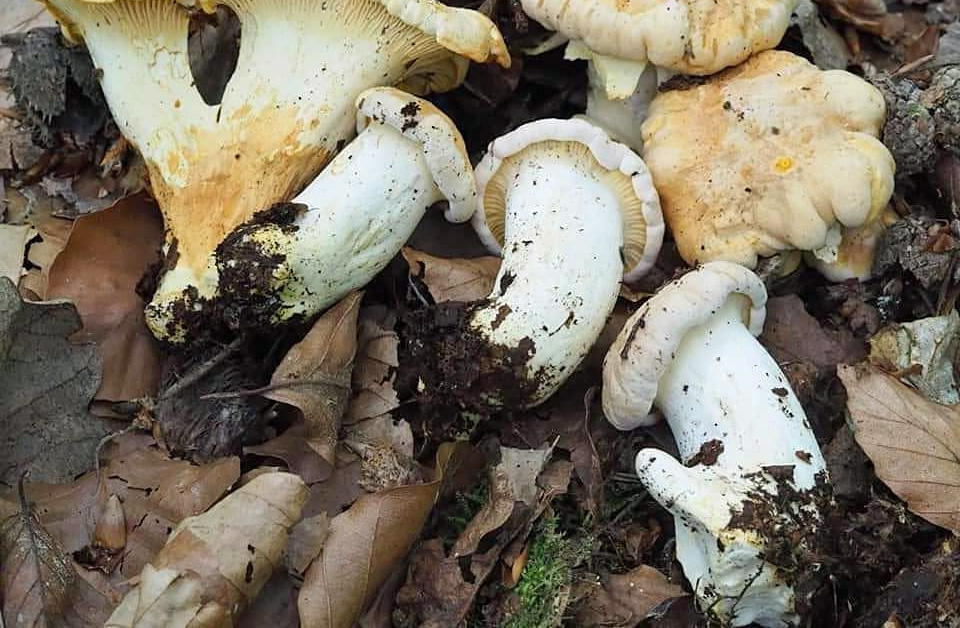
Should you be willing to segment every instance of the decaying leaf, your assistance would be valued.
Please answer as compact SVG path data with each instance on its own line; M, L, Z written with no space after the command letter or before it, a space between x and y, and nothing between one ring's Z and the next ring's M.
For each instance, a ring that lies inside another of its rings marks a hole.
M847 405L853 425L856 440L873 462L877 476L901 498L912 512L935 524L960 534L960 407L939 405L928 400L893 377L868 364L862 364L856 367L838 367L838 374L848 393Z
M306 437L309 445L332 466L335 462L334 456L340 423L346 409L350 394L351 376L357 345L357 319L363 292L353 292L320 317L303 340L290 349L272 376L271 386L281 386L264 395L273 400L289 404L301 410L306 424Z
M103 380L95 398L110 401L128 400L152 395L156 392L160 375L160 354L158 345L146 326L143 313L145 303L136 292L136 286L146 271L158 261L163 238L163 222L155 203L142 194L124 199L109 209L79 218L74 223L66 244L49 269L46 299L70 299L75 305L84 326L72 340L97 343L103 360Z
M882 330L870 339L870 360L881 367L891 367L902 372L905 379L920 390L928 398L937 403L949 405L960 403L960 396L954 376L954 362L960 340L960 316L955 309L947 315L921 319L888 327Z
M456 452L456 446L447 444L440 447L433 480L427 483L398 487L360 497L349 509L333 518L323 551L307 570L298 601L302 625L314 628L350 628L376 595L380 586L411 548L434 505L446 467Z
M118 496L122 506L126 527L126 539L121 564L111 578L114 583L135 577L143 567L163 546L170 531L184 518L203 512L227 492L241 474L239 458L224 458L205 465L195 465L183 460L169 460L154 446L151 438L128 434L118 439L119 443L108 449L109 460L101 469L99 482L96 472L87 473L72 484L53 484L33 483L25 485L25 492L41 522L69 554L81 551L95 540L97 527L101 521L100 514L111 493Z
M31 225L14 225L0 224L0 277L8 277L14 284L18 282L23 272L23 263L26 252L27 242L36 235L36 231Z
M238 619L237 628L301 628L296 603L297 593L293 580L286 572L284 568L280 567L275 571L273 576L264 587L251 606L246 609Z
M0 276L0 424L3 428L0 449L0 479L11 485L24 470L30 470L32 480L66 481L93 466L94 451L99 440L114 429L111 423L88 415L87 408L100 384L101 361L93 344L72 344L66 338L80 327L79 318L73 306L65 302L39 303L23 302L12 282Z
M18 285L25 294L31 293L41 300L46 298L49 272L56 258L66 245L72 225L72 221L47 215L38 216L31 215L30 222L38 232L39 239L31 242L27 251L27 260L32 267L22 276ZM20 211L33 213L34 209L30 207L31 203L25 202L23 194L29 190L19 190L20 194L8 194L8 198L18 202ZM41 211L53 211L52 202L48 197L44 197L34 204L43 204Z
M664 575L652 567L646 565L642 565L627 573L611 575L602 583L590 583L587 595L581 602L576 615L576 625L585 627L618 626L634 626L653 608L668 599L684 595L683 589L679 586L671 583Z
M276 458L286 463L288 469L295 473L309 485L326 480L332 473L333 465L324 460L311 445L306 436L307 428L304 422L298 421L278 436L258 445L244 447L244 453Z
M846 70L852 56L848 47L842 36L820 17L817 7L811 0L801 0L797 6L792 17L792 23L799 27L804 45L810 50L814 63L823 70L837 69Z
M410 268L410 272L425 283L436 302L453 301L474 301L486 297L491 292L501 261L500 257L490 256L469 259L457 258L442 258L433 256L405 246L402 253Z
M330 530L330 519L326 512L314 516L305 518L298 522L291 530L287 552L287 563L297 574L303 574L316 557L320 554Z
M399 401L396 391L393 386L399 364L398 357L399 338L394 330L396 319L395 314L378 305L361 310L359 318L359 327L356 357L352 381L353 394L343 423L349 424L388 413L398 407Z
M26 502L21 496L21 511L0 522L0 597L2 601L2 618L5 626L30 627L60 626L71 628L100 627L108 614L111 604L78 575L73 564L57 541L42 525Z
M419 469L413 457L414 438L410 424L401 418L396 420L388 414L361 421L345 428L343 444L360 457L362 475L360 483L367 491L374 492L403 485L419 483L421 479Z
M145 628L149 626L205 628L228 626L256 596L272 575L287 543L288 531L300 517L302 507L307 497L307 488L297 476L286 473L268 473L257 477L228 496L205 513L182 521L173 532L162 550L143 568L138 586L127 595L105 624L103 628Z
M474 553L485 535L501 527L513 513L516 501L531 507L535 506L538 497L537 478L543 469L551 453L551 449L541 449L525 450L500 446L501 459L499 463L490 469L489 476L490 493L486 502L479 512L471 520L456 541L451 551L452 556L461 556Z
M826 329L812 316L806 310L803 301L797 296L792 294L786 296L773 298L768 301L767 314L761 341L780 363L802 361L807 361L821 368L843 363L847 364L862 360L866 355L866 347L864 342L856 338L847 329L835 330Z

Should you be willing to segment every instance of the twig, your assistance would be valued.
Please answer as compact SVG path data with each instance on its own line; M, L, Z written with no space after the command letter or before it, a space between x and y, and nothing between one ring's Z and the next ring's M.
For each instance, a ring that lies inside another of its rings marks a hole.
M300 380L285 380L273 383L259 388L228 392L209 393L201 396L200 400L207 400L230 399L263 394L263 393L285 388L291 388L303 386L326 385L344 389L350 389L350 383L343 378L318 376L312 379Z
M166 390L159 396L158 401L171 397L196 383L210 372L214 368L235 352L242 344L244 338L240 337L233 341L210 359L187 372L187 374Z
M95 449L95 467L97 482L98 487L101 480L101 468L100 461L103 447L110 441L133 431L141 427L135 420L128 426L121 430L113 432L100 439Z
M935 54L930 53L903 65L895 71L891 73L890 77L895 77L915 71L928 62L935 58Z

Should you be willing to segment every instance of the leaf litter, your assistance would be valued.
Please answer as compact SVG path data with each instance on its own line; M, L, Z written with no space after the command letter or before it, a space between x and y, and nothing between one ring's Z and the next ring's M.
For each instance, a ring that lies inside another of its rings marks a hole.
M50 390L23 364L0 371L0 389L31 397L9 414L42 438L14 430L4 480L10 486L30 467L22 505L12 488L2 499L4 564L33 565L3 579L6 625L10 586L70 584L58 600L90 602L88 610L65 613L75 625L99 625L140 626L155 610L193 625L375 626L520 625L590 625L693 626L700 622L673 554L673 521L633 479L632 456L641 446L675 447L663 425L618 434L604 421L596 394L603 354L628 315L681 266L669 241L655 269L636 286L626 286L607 328L577 374L543 407L491 417L459 445L441 444L419 414L398 354L404 312L417 304L484 299L499 268L466 225L449 226L432 210L399 256L377 279L318 318L263 337L224 338L177 356L158 349L143 324L141 306L152 289L161 226L144 195L144 166L90 91L82 60L50 30L23 35L30 27L53 25L31 1L15 0L0 10L0 30L17 61L0 88L0 138L3 230L13 244L3 247L3 312L13 313L0 338L70 384ZM886 3L826 0L803 4L782 46L809 55L823 68L850 68L870 78L888 97L887 143L900 165L894 206L902 218L884 235L874 281L828 285L808 271L772 281L764 341L796 388L826 454L839 506L829 528L841 542L822 562L834 570L833 603L817 608L813 626L939 625L960 613L960 555L954 498L955 408L933 402L955 402L955 308L958 296L957 153L941 71L955 62L957 2ZM462 88L434 99L459 125L474 157L495 137L530 119L578 114L585 104L585 73L556 50L533 57L516 56L511 70L472 65ZM205 97L216 98L231 73L238 26L227 10L191 21L190 61ZM514 2L485 2L514 50L536 45L546 35ZM289 470L301 481L279 520L256 506L283 495L252 496L251 488L280 476ZM56 66L51 80L38 80L36 60ZM90 407L127 420L108 424L91 416ZM31 597L31 615L57 611ZM14 403L18 395L0 394L0 403ZM64 297L75 303L31 303ZM100 448L101 437L124 427Z

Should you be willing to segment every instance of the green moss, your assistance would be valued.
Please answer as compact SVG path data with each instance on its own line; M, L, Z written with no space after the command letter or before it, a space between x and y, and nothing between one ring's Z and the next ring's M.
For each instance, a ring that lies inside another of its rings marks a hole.
M565 606L574 568L591 554L593 547L592 539L570 538L558 531L556 516L551 516L541 521L537 528L521 578L515 589L520 601L520 610L506 623L505 628L548 628L560 625Z
M458 491L448 513L440 536L444 543L445 550L449 551L455 541L465 529L467 525L486 503L488 498L488 482L484 476L484 479L468 491Z

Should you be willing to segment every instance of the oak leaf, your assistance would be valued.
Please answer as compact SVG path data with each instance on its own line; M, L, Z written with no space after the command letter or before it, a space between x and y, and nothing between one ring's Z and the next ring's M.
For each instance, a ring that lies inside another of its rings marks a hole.
M405 246L402 253L410 268L412 274L423 281L429 289L431 295L436 302L453 301L462 301L466 302L478 300L488 296L491 291L502 260L498 257L490 256L469 259L457 258L442 258L433 256Z

